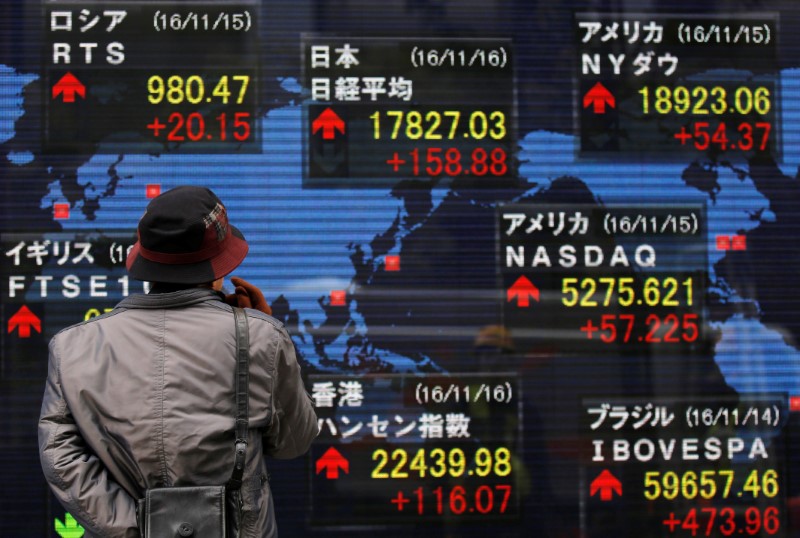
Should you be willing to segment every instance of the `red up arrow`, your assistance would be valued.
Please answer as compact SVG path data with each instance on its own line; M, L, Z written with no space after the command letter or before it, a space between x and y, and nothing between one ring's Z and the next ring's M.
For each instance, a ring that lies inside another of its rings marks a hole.
M52 88L52 98L55 99L61 94L64 103L71 103L75 101L75 96L78 95L85 99L86 92L86 88L71 72L67 72Z
M331 447L316 461L316 474L318 474L325 469L325 477L328 479L339 479L339 468L346 473L349 473L349 463L347 459L343 457L341 453L333 447Z
M587 108L592 105L595 114L604 114L606 110L606 104L612 108L615 108L615 97L598 81L586 94L583 99L583 107Z
M507 302L511 302L516 298L518 307L526 307L530 306L530 298L532 298L538 302L540 298L540 293L538 288L525 276L520 276L515 282L507 291Z
M21 338L29 338L31 335L31 328L35 329L37 332L41 333L41 321L27 306L23 305L9 320L8 325L8 333L11 333L18 328L19 336Z
M345 133L345 122L329 107L324 110L312 123L312 134L316 134L321 128L323 139L334 139L336 130L343 134Z
M590 496L594 496L599 490L601 501L610 501L613 497L613 493L618 493L616 494L622 496L622 484L610 471L605 470L593 480L590 486Z

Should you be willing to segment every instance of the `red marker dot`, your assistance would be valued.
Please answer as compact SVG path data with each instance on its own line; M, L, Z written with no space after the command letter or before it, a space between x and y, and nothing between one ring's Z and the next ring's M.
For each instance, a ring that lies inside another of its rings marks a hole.
M146 184L146 198L151 199L159 196L161 192L161 188L160 184Z
M396 255L387 255L385 258L385 271L400 271L400 256Z
M330 294L330 306L346 306L346 290L332 290Z
M56 203L53 207L53 213L54 219L63 220L69 219L70 215L70 208L69 204L65 203Z

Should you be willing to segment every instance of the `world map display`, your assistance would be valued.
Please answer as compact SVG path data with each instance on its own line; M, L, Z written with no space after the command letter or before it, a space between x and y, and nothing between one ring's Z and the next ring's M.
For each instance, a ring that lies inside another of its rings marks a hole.
M575 503L574 441L578 413L560 412L584 398L633 388L648 395L781 393L790 396L800 394L799 248L800 205L800 69L785 66L779 74L780 159L763 154L726 154L723 159L698 152L694 159L639 162L580 158L571 130L523 120L518 137L519 180L512 189L478 189L457 179L403 178L390 188L304 188L304 90L293 75L271 79L273 101L262 104L261 153L200 155L157 149L149 153L111 154L99 147L92 155L50 156L37 151L41 74L9 64L0 66L0 165L4 184L3 232L47 234L134 230L146 204L146 187L158 184L162 191L184 184L206 185L218 194L250 244L250 255L235 274L258 286L292 336L305 374L433 373L476 371L475 337L483 327L501 322L505 291L498 288L497 209L511 203L584 203L601 207L613 205L703 204L706 210L708 264L693 269L707 273L707 321L711 337L705 357L647 357L648 368L637 374L624 357L609 359L606 389L580 377L580 365L590 357L566 361L539 349L516 350L512 365L525 380L524 437L532 490L524 502L528 512L507 535L566 535L569 516L558 512ZM4 359L1 402L6 410L24 394L31 407L25 416L4 418L4 428L14 440L2 445L4 475L13 474L15 460L26 473L5 478L6 486L34 488L30 475L38 472L30 436L44 379L46 356L34 356L24 364ZM288 536L304 531L305 506L283 504L276 494ZM43 518L42 507L15 500L10 487L1 497L17 513ZM53 306L51 317L65 325L81 321L84 310ZM277 484L286 486L292 473L305 473L303 462L279 465ZM718 236L746 236L746 250L718 249ZM111 307L123 296L115 287L104 300L91 302L99 308ZM55 204L69 205L69 219L53 219ZM386 256L399 256L400 271L386 271ZM345 305L331 303L334 289L346 291ZM61 276L53 260L39 274ZM41 338L48 339L61 327L47 323ZM33 286L26 291L31 303L43 299ZM521 80L530 82L530 65L521 71ZM108 273L118 279L125 271L117 266ZM551 451L549 462L537 459L543 451ZM793 482L785 493L790 497L798 493ZM304 486L287 486L305 494Z
M672 197L708 203L709 264L716 325L721 334L713 356L733 387L746 392L754 383L737 375L739 360L761 361L763 369L787 372L768 381L773 390L791 393L799 389L796 374L800 359L795 344L800 321L782 315L781 305L794 296L791 278L779 278L794 273L793 252L788 248L784 267L762 267L760 253L782 248L799 225L793 206L797 195L797 172L789 165L766 161L623 164L576 163L571 136L545 131L528 132L520 138L520 173L531 186L503 201L481 193L468 192L466 197L446 181L403 181L390 191L334 189L302 192L302 160L301 105L291 103L266 113L263 124L263 155L215 155L204 162L196 156L173 154L147 155L92 155L69 172L41 179L47 190L38 198L38 209L50 210L56 202L70 203L73 217L59 224L62 230L134 230L142 209L129 202L141 196L148 184L160 184L163 190L186 183L207 185L229 203L232 217L250 241L252 253L240 273L264 290L280 317L296 329L298 347L311 368L360 371L441 368L435 352L413 344L413 351L378 345L369 335L370 315L376 316L376 326L403 326L415 314L399 303L396 314L371 312L369 297L370 286L402 286L402 278L418 287L421 282L463 282L463 291L492 289L495 277L494 224L496 205L535 197L560 182L579 180L597 203L658 203ZM16 141L14 123L25 114L23 90L37 78L4 66L3 102L7 104L2 133L8 174L40 166L34 154ZM367 300L343 313L325 306L332 289L363 290ZM379 271L385 255L398 254L404 259L425 259L428 266L391 276ZM784 97L784 163L800 162L800 154L792 156L792 101ZM715 236L747 234L748 251L716 251ZM484 237L471 236L449 247L444 239L454 236L460 218L486 233ZM783 96L792 96L792 87L800 85L800 70L782 72ZM480 327L497 320L497 304L486 306L484 318L465 322L464 327ZM736 340L771 345L755 356L742 357ZM418 254L412 250L427 236L437 237L438 252ZM303 233L310 244L287 246L271 239ZM296 98L294 81L285 81L288 102ZM319 199L339 198L344 202L320 207ZM779 288L769 285L776 277L787 284ZM470 256L470 268L459 262L459 256ZM247 273L247 267L258 264L258 273Z

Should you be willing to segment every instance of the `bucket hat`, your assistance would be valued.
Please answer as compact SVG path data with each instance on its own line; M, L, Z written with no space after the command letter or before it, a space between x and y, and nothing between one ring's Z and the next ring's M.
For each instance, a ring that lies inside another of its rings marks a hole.
M229 223L226 209L218 197L208 188L193 186L180 186L165 192L151 200L138 225L138 239L128 254L126 265L130 276L138 280L180 284L201 284L211 282L230 273L242 262L248 251L248 245L242 233Z

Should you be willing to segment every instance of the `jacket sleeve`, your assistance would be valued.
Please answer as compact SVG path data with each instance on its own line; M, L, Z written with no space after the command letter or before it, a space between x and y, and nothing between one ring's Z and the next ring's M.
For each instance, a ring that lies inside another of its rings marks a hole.
M277 458L293 458L305 453L319 432L316 414L310 397L304 387L293 343L286 332L282 330L282 337L277 347L276 366L273 399L273 417L265 438L265 453Z
M63 506L87 531L87 536L97 536L113 538L139 538L135 509L135 500L114 481L103 464L86 444L75 422L63 395L60 377L59 360L54 339L50 344L48 374L38 427L39 450L41 462L45 477L54 493Z

